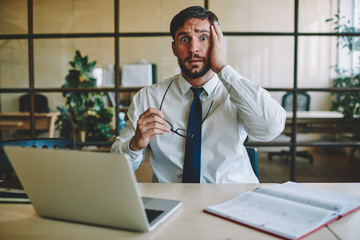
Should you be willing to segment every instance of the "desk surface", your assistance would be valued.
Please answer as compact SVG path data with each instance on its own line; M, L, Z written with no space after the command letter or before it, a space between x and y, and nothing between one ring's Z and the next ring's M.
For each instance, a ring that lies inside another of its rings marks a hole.
M338 112L330 111L297 111L297 132L300 133L354 133L354 131L359 132L360 118L356 118L349 120L343 118L343 114ZM291 134L292 128L293 112L287 112L286 124L283 134Z
M344 117L342 113L337 112L333 111L299 111L295 114L297 114L297 118L304 119L302 118L319 119L328 119L326 118L335 119L340 119ZM291 111L292 112L287 111L287 118L292 118L293 116L293 112Z
M258 240L265 239L279 239L270 235L202 212L205 207L228 200L246 191L251 191L260 185L258 184L163 184L139 183L140 192L145 196L174 199L178 199L183 201L183 205L165 222L151 232L144 233L140 233L87 225L47 219L38 217L34 211L31 205L21 204L0 204L0 239L121 239L158 239L162 240L177 239L187 240L196 239L254 239ZM360 211L356 211L339 220L332 223L327 227L322 228L303 239L326 239L328 240L337 239L332 232L336 234L342 239L359 239L360 234L358 230L360 219ZM313 183L309 185L322 188L347 193L360 196L360 183Z

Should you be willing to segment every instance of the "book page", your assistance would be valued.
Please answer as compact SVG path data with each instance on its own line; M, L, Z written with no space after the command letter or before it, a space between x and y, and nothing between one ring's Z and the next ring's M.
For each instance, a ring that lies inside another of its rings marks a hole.
M254 192L247 192L231 200L217 205L206 208L205 210L214 214L266 231L291 239L296 239L314 230L335 218L337 218L337 214L331 211L324 209L306 205L299 203L281 199L275 197L269 196Z
M255 190L256 192L277 197L294 201L335 211L340 215L342 215L360 206L360 197L354 196L347 194L326 190L318 188L312 187L302 184L291 182L286 182L286 183L273 186L262 186Z

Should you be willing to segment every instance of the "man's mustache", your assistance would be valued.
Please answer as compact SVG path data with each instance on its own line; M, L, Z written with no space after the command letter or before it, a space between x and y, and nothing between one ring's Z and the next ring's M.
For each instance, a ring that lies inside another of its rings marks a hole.
M203 57L197 54L193 54L188 57L184 59L186 60L184 61L188 61L192 59L192 58L196 58L200 59L205 62L206 61L205 57Z

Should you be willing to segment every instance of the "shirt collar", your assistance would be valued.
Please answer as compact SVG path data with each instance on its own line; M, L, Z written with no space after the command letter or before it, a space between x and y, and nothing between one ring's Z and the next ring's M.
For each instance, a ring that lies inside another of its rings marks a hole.
M213 74L215 75L210 79L202 86L207 94L209 97L216 87L219 81L218 75L217 74ZM178 81L179 87L181 91L182 95L184 95L189 91L192 86L182 75L181 72L178 76Z

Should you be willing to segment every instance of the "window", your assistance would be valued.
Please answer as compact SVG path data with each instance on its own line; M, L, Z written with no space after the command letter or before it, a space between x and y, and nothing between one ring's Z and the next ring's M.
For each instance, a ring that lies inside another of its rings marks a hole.
M134 63L144 60L157 65L157 80L160 81L180 71L177 62L171 50L171 37L169 33L169 24L172 17L181 10L191 5L201 5L215 12L219 18L226 40L228 62L241 74L269 90L273 97L279 101L286 92L309 92L311 99L310 111L331 110L335 93L350 91L347 89L332 88L333 79L339 77L333 67L359 70L359 53L358 45L350 52L339 43L341 39L352 37L356 39L360 37L360 32L356 31L351 33L335 32L333 22L325 21L338 13L350 20L349 26L359 30L360 5L357 1L331 0L197 0L178 1L174 0L66 0L62 1L48 0L0 0L0 112L17 112L19 95L41 93L48 97L50 110L56 112L56 107L65 103L61 87L70 67L68 62L72 60L75 50L80 50L83 55L88 55L90 61L97 61L97 66L114 75L110 81L104 81L99 87L104 93L115 92L118 99L115 112L115 137L119 129L119 100L128 97L138 89L120 87L120 72L123 64ZM347 139L348 133L344 133L343 137L329 140L316 133L312 139L303 139L295 123L289 127L292 133L290 140L282 142L258 143L250 143L259 146L283 146L295 152L298 147L321 146L359 146L359 139ZM292 162L291 180L295 180L295 158ZM35 120L32 116L31 136L35 137ZM2 131L2 139L13 138L9 132ZM360 88L349 89L353 93L359 93ZM101 143L108 146L111 142ZM87 88L82 91L92 91ZM82 144L95 144L90 142Z

